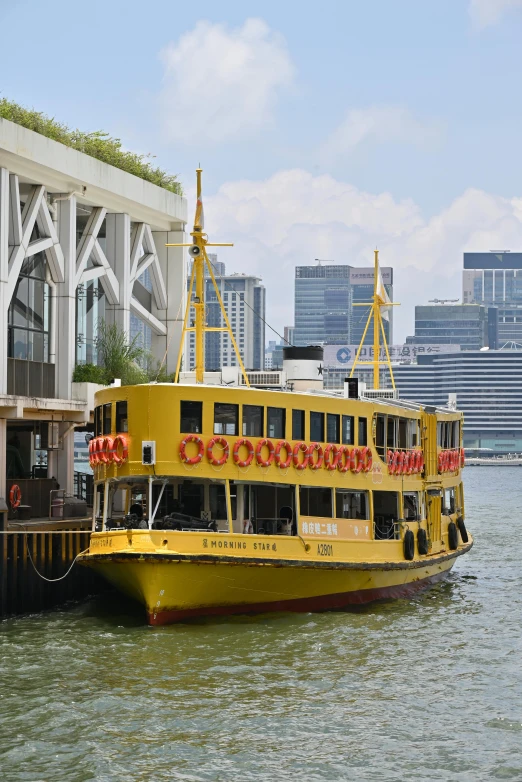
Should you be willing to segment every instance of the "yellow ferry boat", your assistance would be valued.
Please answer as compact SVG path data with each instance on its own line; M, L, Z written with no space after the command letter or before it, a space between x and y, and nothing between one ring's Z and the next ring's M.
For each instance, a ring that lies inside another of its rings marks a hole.
M78 561L97 570L118 588L144 604L149 624L158 625L204 615L338 609L383 598L407 597L441 580L473 543L464 522L462 414L452 409L423 406L397 399L397 393L379 389L379 347L383 310L391 305L384 292L376 251L374 293L370 315L374 328L374 390L359 394L356 384L346 382L343 396L321 389L317 374L322 348L286 348L287 390L251 387L252 373L245 373L206 251L210 244L203 230L200 172L198 168L198 201L190 254L194 259L182 340L190 329L196 331L196 365L194 373L180 373L181 353L174 383L107 388L96 395L95 436L88 447L95 475L94 525L89 548ZM204 372L204 333L211 329L205 324L204 266L213 280L227 330L235 348L241 373L235 385L223 385L221 377ZM195 310L195 326L189 326L189 307Z

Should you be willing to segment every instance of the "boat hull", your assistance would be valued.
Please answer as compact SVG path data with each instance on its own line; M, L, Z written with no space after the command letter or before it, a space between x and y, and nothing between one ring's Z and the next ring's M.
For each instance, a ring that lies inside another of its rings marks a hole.
M329 566L309 563L293 563L230 560L162 555L108 554L92 557L86 562L118 588L143 604L149 625L164 625L196 617L235 614L251 614L282 611L299 612L338 610L383 599L409 597L442 580L450 571L458 555L464 552L464 546L461 550L427 560L390 565L373 563L333 563Z

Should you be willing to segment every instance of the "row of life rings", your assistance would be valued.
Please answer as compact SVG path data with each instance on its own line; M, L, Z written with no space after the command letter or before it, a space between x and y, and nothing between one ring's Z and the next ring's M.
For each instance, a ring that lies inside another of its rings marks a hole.
M424 466L424 461L423 452L419 449L411 451L396 451L388 450L387 455L387 463L389 475L409 475L422 473Z
M459 469L459 467L464 467L465 463L465 457L464 448L458 449L441 451L438 456L438 473L453 472Z
M119 435L114 438L110 437L99 437L91 439L88 446L89 462L92 467L104 464L109 464L113 463L118 466L124 463L128 460L128 442L126 436Z
M350 471L354 473L369 472L372 467L372 454L370 448L350 448L345 445L328 444L324 449L318 442L309 444L300 441L293 447L288 441L280 440L276 445L270 440L266 438L259 440L255 447L248 438L240 438L233 444L232 455L234 463L239 467L245 468L250 466L254 460L258 466L267 467L274 464L281 469L287 469L293 465L295 469L301 471L308 468L314 471L324 468L330 471L338 470L343 473ZM223 465L229 460L230 450L228 442L223 436L214 436L208 442L206 448L200 436L192 434L187 436L181 441L179 450L181 461L190 466L200 464L205 453L209 464L218 467ZM187 443L194 443L197 449L195 455L189 457L187 453Z

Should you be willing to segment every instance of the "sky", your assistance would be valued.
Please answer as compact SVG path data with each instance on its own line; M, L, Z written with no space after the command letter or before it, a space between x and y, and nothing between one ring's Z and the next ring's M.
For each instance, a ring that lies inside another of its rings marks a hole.
M279 332L293 321L294 266L314 264L316 258L369 266L378 246L382 265L394 267L394 339L397 344L414 331L414 306L436 298L460 298L463 251L522 250L522 125L521 76L522 0L323 0L319 3L306 0L217 0L192 3L166 0L71 3L67 0L0 0L0 94L83 130L106 130L133 151L153 154L158 165L180 177L190 202L194 200L195 167L203 166L205 226L211 240L235 242L218 253L228 271L261 275L267 290L267 321Z

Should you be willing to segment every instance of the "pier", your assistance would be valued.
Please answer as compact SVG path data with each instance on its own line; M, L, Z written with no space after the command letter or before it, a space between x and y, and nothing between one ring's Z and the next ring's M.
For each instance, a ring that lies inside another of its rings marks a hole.
M27 613L33 613L63 605L69 601L83 599L90 595L97 594L103 589L101 579L88 569L73 564L78 554L89 546L91 519L86 518L51 522L44 519L27 522L12 522L0 529L0 618Z

